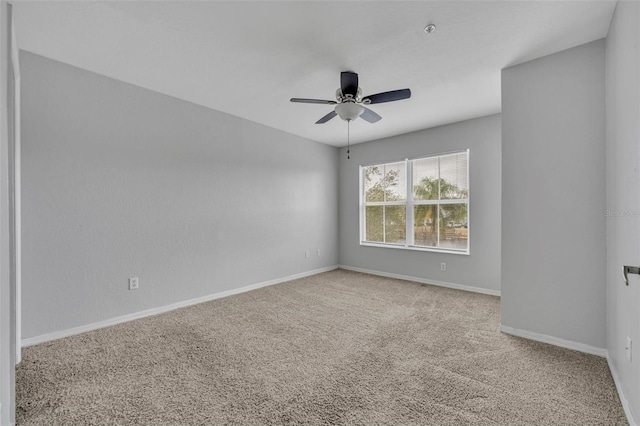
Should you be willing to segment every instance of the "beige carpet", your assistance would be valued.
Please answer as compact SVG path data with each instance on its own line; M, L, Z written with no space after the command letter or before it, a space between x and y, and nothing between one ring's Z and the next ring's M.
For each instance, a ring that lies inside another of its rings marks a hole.
M176 425L266 424L437 425L492 424L509 425L606 425L627 424L605 359L499 333L499 299L495 297L338 270L314 276L25 349L17 374L18 425L113 425L117 424Z

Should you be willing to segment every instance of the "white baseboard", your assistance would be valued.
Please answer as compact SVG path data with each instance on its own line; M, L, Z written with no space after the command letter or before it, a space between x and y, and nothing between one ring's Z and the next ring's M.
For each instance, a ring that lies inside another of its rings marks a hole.
M342 269L358 272L366 273L385 277L417 282L427 284L472 292L486 294L496 296L500 296L501 292L497 290L483 288L452 283L417 277L403 275L367 269L343 265L337 266Z
M630 426L638 426L638 424L634 418L632 413L630 409L629 403L624 394L621 386L618 374L608 354L607 354L606 358L613 378L615 383L618 394L626 416Z
M22 340L22 347L26 347L90 331L138 319L171 311L177 309L221 298L246 292L260 288L277 284L337 269L337 265L326 267L284 277L267 281L260 282L242 287L196 298L178 302L172 304L146 310L109 319L81 326L28 338Z
M126 322L217 299L254 290L260 288L326 272L339 268L352 271L428 284L491 295L500 296L500 291L437 281L421 278L389 273L344 265L336 265L249 285L239 288L213 294L135 313L129 314L90 324L28 338L22 340L22 347L26 347ZM605 349L546 335L513 328L501 325L500 330L505 333L562 347L599 356L606 357L622 405L630 426L638 426L630 410L628 401L622 390L617 372Z
M547 335L500 325L500 330L504 333L528 339L550 344L557 346L582 352L603 357L607 357L607 352L605 348L600 348L585 344L556 337Z

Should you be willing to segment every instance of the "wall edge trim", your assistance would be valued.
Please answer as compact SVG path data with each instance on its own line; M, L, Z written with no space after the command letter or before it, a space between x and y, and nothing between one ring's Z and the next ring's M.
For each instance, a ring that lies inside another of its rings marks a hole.
M607 350L604 348L600 348L582 343L543 334L515 328L500 324L500 331L502 332L511 335L541 342L568 349L574 350L585 353L603 357L607 357Z
M366 273L385 277L398 279L443 287L495 296L500 297L501 293L500 290L489 289L478 287L446 282L423 278L373 270L345 265L339 264L338 268L357 272Z
M632 414L629 402L625 396L619 379L619 376L613 362L610 357L608 353L607 353L606 357L609 368L615 384L618 395L626 416L630 426L638 426L638 424Z
M228 290L170 304L108 319L68 329L62 330L22 339L22 347L27 347L103 328L139 319L172 311L177 309L194 305L230 296L247 292L261 288L286 282L326 272L337 269L337 264L326 267L312 270L275 279L252 284L235 289Z

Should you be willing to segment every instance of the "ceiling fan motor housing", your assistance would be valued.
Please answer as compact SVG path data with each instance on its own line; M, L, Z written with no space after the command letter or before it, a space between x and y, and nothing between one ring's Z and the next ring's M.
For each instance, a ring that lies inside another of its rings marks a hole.
M355 97L350 94L344 94L341 88L336 89L336 98L339 103L343 103L347 102L367 103L367 98L363 102L362 95L362 88L358 87L356 92Z

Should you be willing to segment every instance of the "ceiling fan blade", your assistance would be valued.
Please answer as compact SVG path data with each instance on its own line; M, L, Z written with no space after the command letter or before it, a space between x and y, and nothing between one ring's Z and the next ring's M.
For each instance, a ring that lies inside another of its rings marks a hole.
M369 99L369 104L375 104L395 101L399 100L411 98L411 93L410 89L402 89L386 92L384 92L368 96L363 98L363 100Z
M346 71L341 73L341 90L344 95L351 95L355 98L357 93L358 85L358 74L350 71Z
M336 116L337 114L334 109L334 111L332 111L318 120L315 124L321 124L325 123Z
M292 102L301 103L322 104L337 104L337 102L336 101L326 100L315 99L297 98L291 98L290 101Z
M365 107L363 112L360 116L361 118L370 123L374 123L380 120L381 118L383 118L373 111Z

